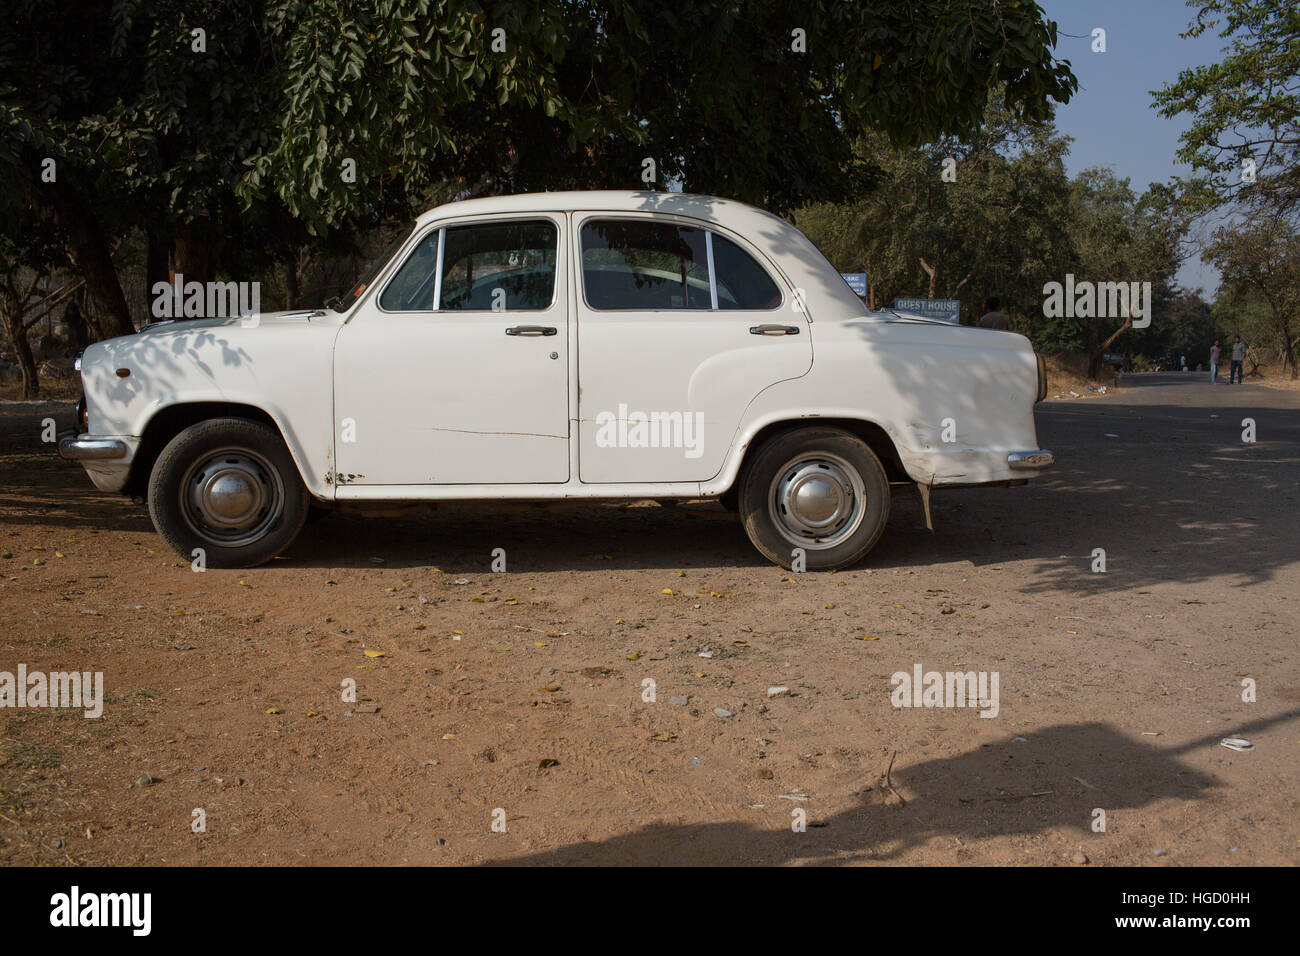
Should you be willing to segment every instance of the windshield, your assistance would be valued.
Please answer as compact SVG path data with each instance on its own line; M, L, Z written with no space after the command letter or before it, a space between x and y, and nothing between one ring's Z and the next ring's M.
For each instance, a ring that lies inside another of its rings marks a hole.
M404 228L398 235L371 264L362 277L345 296L334 296L325 302L325 306L336 312L343 313L348 311L374 280L378 274L393 257L414 231L414 224Z

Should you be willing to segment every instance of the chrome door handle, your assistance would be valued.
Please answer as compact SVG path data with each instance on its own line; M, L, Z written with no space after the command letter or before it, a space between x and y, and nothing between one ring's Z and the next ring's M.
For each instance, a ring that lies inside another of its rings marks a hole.
M557 334L557 328L548 326L527 325L523 326L508 327L505 331L507 335L514 336L524 335L537 336L553 336Z
M798 326L774 324L764 324L749 328L750 334L759 335L778 334L789 335L798 334L799 330Z

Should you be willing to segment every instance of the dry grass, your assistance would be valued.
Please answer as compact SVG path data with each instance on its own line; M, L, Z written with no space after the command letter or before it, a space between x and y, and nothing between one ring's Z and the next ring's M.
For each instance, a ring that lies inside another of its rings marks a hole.
M1071 400L1075 398L1093 397L1100 394L1099 389L1105 386L1109 391L1116 385L1116 374L1110 366L1103 366L1098 379L1092 380L1086 377L1087 357L1081 353L1061 353L1044 356L1048 380L1047 399L1052 400Z

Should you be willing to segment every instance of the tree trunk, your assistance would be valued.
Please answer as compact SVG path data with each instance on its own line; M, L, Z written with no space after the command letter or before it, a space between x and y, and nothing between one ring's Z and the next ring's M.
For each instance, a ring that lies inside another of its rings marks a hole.
M23 383L22 398L27 399L36 399L39 393L39 381L36 363L24 325L21 309L6 309L4 319L5 325L13 345L15 355L22 373Z
M285 306L286 310L296 309L300 294L299 263L297 252L291 253L285 265L285 279L286 299Z
M152 322L159 318L153 313L154 291L155 285L160 282L167 283L171 282L169 258L170 243L160 230L150 228L147 232L147 246L145 276L145 300L150 310L146 322Z
M937 267L932 266L923 258L918 259L922 267L929 277L929 289L928 296L931 300L935 297L935 293L937 280Z
M192 281L207 283L215 280L222 243L209 217L204 216L191 223L183 224L176 228L174 248L175 272L183 275L183 281L187 284Z
M62 188L55 187L51 193L57 221L66 230L73 256L86 282L86 288L98 305L104 330L109 336L134 335L135 329L111 255L107 241L99 224L85 209L83 205Z
M71 346L75 354L91 343L90 331L84 314L76 296L74 296L68 303L64 310L62 319L68 331Z

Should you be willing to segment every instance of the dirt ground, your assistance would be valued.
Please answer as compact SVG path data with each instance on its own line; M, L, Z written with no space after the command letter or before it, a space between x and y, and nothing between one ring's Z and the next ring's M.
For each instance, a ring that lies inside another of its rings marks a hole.
M566 509L446 507L421 518L332 517L311 525L287 555L260 570L195 572L156 538L143 507L95 492L85 475L39 442L43 416L70 422L70 404L0 404L0 671L103 671L103 717L55 709L0 709L0 864L813 864L1294 865L1300 862L1300 673L1298 667L1300 393L1172 375L1133 376L1101 398L1039 405L1039 439L1058 456L1052 474L1026 487L935 493L936 534L923 532L915 494L898 495L884 540L862 565L832 573L788 574L752 551L737 521L712 503L585 506ZM922 669L997 672L1000 710L891 707L891 674ZM1254 742L1245 754L1218 745L1231 734ZM1242 417L1256 419L1257 443L1241 442ZM494 548L506 549L507 572L490 572ZM1257 682L1257 703L1242 702L1244 677ZM358 701L342 701L342 682L355 678ZM1106 573L1092 572L1094 548L1105 548ZM192 832L195 809L205 812L206 832Z

